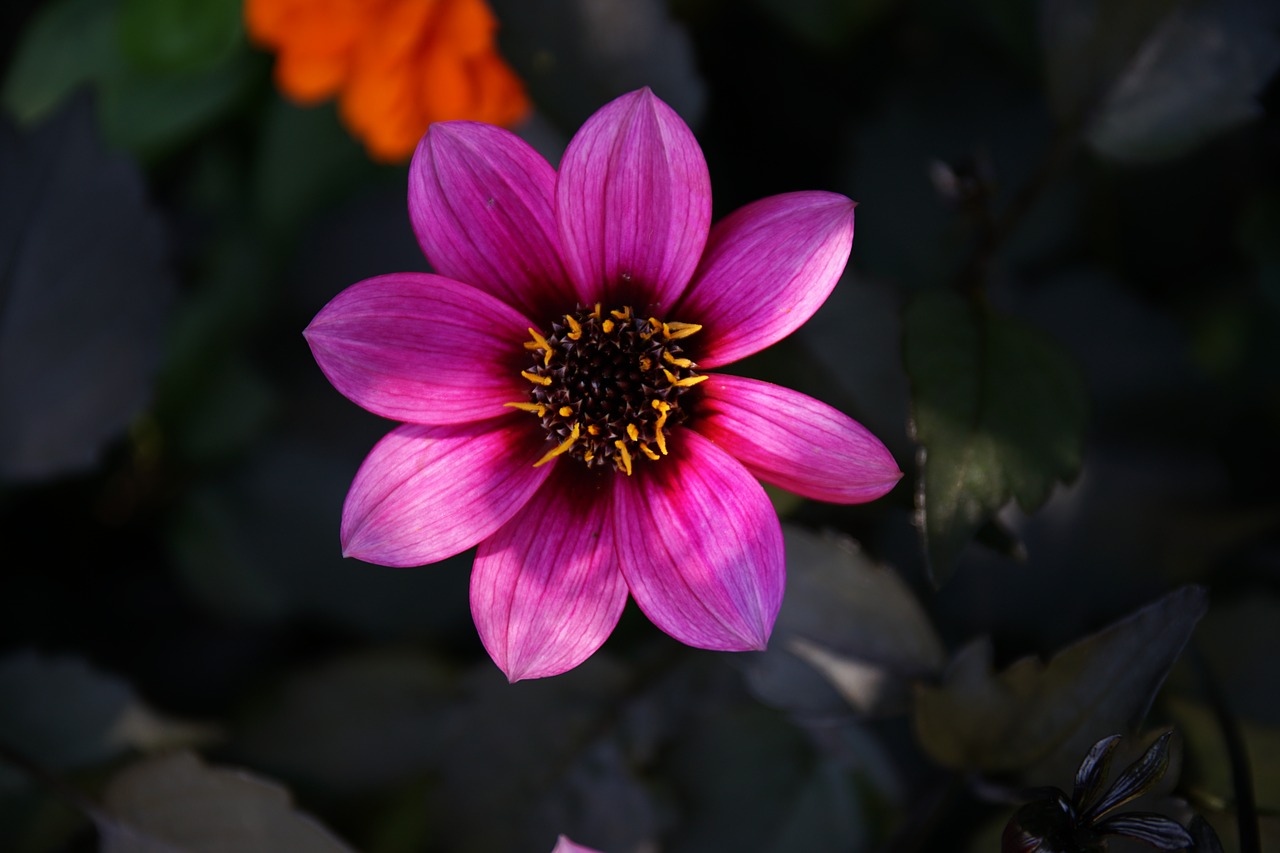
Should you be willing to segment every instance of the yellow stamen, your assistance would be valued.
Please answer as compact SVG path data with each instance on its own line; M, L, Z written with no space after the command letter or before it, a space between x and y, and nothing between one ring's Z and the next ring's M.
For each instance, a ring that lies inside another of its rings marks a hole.
M532 383L545 386L549 386L553 381L550 376L540 376L528 371L521 371L521 375Z
M601 431L599 425L592 424L587 427L587 431L589 435L594 436L598 436Z
M652 368L652 360L646 356L641 356L639 359L639 364L641 371L647 372Z
M627 425L626 430L627 435L630 437L632 441L639 441L639 431L637 426L633 423Z
M702 325L676 322L662 323L663 333L664 337L670 340L680 339L694 334L703 328Z
M569 417L573 415L573 411L572 407L566 405L561 407L558 411L558 414L562 417Z
M576 341L582 337L583 331L581 324L576 319L569 315L565 315L565 319L571 330L567 336L570 339Z
M591 462L594 458L594 453L590 451L586 451L583 456L583 462Z
M664 373L671 385L678 387L691 387L704 381L711 377L708 375L698 375L677 379L670 370L663 368Z
M539 417L545 417L546 413L546 408L543 404L519 402L521 403L508 403L502 404L506 407L510 407L535 414Z
M531 350L541 349L544 350L544 366L549 367L552 358L553 350L552 346L542 335L530 327L528 330L534 341L524 343L525 348Z
M605 319L601 325L602 330L607 334L612 332L615 327L615 322L611 319Z
M664 351L663 356L664 361L666 361L680 368L690 368L694 365L693 361L687 358L678 358L672 355L670 352Z
M549 451L538 461L534 463L534 467L538 467L548 462L554 458L566 452L575 444L579 437L580 433L578 424L576 422L572 427L569 437L556 447Z
M644 443L640 443L639 446L640 450L651 460L656 461L660 458L659 454L655 452Z
M624 306L623 310L610 310L613 317L619 320L627 320L631 318L631 311L630 306Z
M621 468L629 477L632 473L632 459L624 441L619 439L613 443L618 450L621 463Z
M655 424L655 439L662 455L668 455L663 428L667 420L671 408L669 404L663 401L658 400L654 400L652 404L655 409L659 410L659 416Z
M647 331L640 332L640 337L646 341L650 339L661 330L661 323L654 317L650 317L648 320L648 326Z
M597 320L601 319L601 312L602 308L600 303L595 303L593 310L590 315L592 317Z

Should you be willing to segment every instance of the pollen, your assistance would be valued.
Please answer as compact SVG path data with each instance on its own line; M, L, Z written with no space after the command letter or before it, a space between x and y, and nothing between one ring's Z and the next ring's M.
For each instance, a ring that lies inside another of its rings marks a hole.
M520 375L532 384L528 400L506 404L536 417L547 436L548 448L535 465L541 466L561 456L577 460L589 469L631 476L638 465L656 463L668 454L673 432L685 421L695 400L688 392L707 377L696 372L696 364L684 341L703 327L695 324L667 321L637 313L631 306L607 307L598 303L563 315L543 327L546 333L529 328L530 339L523 344L533 363Z

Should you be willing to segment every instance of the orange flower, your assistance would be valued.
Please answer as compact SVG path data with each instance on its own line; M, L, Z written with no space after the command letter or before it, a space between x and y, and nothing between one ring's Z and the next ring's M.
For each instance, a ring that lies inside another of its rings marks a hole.
M525 117L530 107L520 80L496 52L495 37L497 22L484 0L245 0L245 19L251 38L278 53L274 76L279 89L297 103L310 104L337 94L342 119L375 159L392 162L409 157L430 122L463 118L507 126Z

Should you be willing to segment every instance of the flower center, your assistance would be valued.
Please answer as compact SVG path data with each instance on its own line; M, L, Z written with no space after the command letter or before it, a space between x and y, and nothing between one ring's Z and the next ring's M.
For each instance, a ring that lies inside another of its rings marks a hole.
M551 334L545 337L530 328L532 339L523 345L533 356L533 366L521 373L532 385L529 401L505 404L537 415L549 439L557 444L536 463L535 467L565 453L592 468L608 465L630 476L634 462L642 456L655 461L668 453L666 432L686 418L679 399L691 388L709 377L694 372L695 363L683 355L678 342L702 329L699 325L636 317L629 306L605 312L598 303L590 310L580 308L551 325Z

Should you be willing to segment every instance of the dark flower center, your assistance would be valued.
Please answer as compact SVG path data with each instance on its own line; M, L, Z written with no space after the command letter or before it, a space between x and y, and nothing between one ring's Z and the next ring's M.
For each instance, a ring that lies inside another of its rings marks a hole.
M580 308L554 323L546 337L531 329L532 340L523 345L532 353L533 365L521 373L532 385L529 402L506 404L535 414L554 445L535 465L543 464L565 453L593 469L608 465L629 475L640 457L656 461L668 453L667 432L686 418L679 399L708 376L696 374L694 362L685 356L678 342L700 330L702 326L637 317L629 306L605 312L597 303L591 310Z

